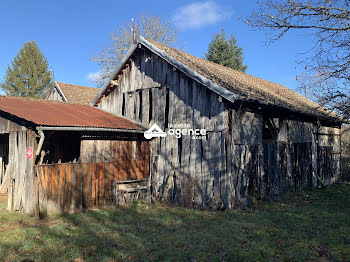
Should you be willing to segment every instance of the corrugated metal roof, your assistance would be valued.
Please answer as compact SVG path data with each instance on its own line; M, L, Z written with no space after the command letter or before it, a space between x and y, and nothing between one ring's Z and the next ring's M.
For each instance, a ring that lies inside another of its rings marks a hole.
M64 83L62 82L56 82L59 87L68 101L66 102L80 104L84 104L88 105L94 98L98 93L100 90L99 88L95 88L77 85Z
M0 97L0 111L5 112L9 114L33 123L37 125L46 126L80 127L114 128L115 129L143 130L145 128L135 122L134 122L123 117L120 117L91 106L52 101L40 99L27 99L15 97Z

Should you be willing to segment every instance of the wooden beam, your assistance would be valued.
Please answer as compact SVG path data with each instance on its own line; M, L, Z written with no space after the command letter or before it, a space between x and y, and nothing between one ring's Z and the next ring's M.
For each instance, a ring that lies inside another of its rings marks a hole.
M115 80L112 80L110 81L111 87L115 86L119 86L119 82Z

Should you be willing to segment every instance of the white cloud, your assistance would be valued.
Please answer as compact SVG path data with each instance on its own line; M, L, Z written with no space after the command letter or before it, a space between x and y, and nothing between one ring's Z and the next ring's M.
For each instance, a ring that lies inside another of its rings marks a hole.
M97 82L101 79L102 73L99 71L95 72L92 72L87 75L87 79L91 81L92 82Z
M172 19L175 24L180 28L184 30L189 29L196 29L205 26L214 24L225 19L233 15L233 9L229 8L224 8L212 1L206 1L204 2L195 2L185 6L180 7L175 13Z

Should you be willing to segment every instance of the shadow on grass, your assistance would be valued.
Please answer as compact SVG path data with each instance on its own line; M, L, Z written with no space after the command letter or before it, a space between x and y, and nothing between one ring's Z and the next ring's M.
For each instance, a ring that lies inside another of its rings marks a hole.
M288 195L280 202L259 202L257 210L238 210L219 212L201 211L155 204L154 205L137 203L124 207L94 210L73 214L68 214L37 221L31 218L27 220L25 216L15 223L18 227L7 230L0 226L0 261L20 261L25 259L35 261L175 261L258 261L280 260L295 261L305 260L316 261L322 260L343 261L350 258L346 247L349 242L350 185L342 184L321 190L317 189L297 195Z

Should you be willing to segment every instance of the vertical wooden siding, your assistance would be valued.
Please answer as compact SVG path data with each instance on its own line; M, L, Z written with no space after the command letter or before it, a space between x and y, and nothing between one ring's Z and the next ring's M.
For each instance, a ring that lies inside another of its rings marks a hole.
M39 165L35 167L39 183L38 189L39 191L39 205L41 213L52 212L63 212L72 211L84 208L103 206L112 204L112 183L115 181L134 180L147 179L149 175L149 162L145 161L129 160L129 165L124 164L125 161L101 162L95 163L74 163L46 165Z
M39 183L37 189L39 192L38 204L42 213L51 212L61 212L72 211L77 209L108 205L112 204L112 184L114 181L135 180L146 179L149 175L149 165L150 153L148 141L110 140L97 140L87 138L81 142L81 163L76 163L45 165L35 166Z
M127 66L117 78L119 85L102 99L98 107L130 118L150 126L155 122L163 130L167 131L167 124L189 124L191 128L205 128L207 132L206 140L191 139L188 135L178 139L173 136L153 139L150 143L153 156L151 157L153 196L158 199L190 205L209 205L211 201L221 201L228 209L246 202L248 196L261 197L268 195L297 190L310 186L320 186L319 172L328 173L321 169L328 161L318 149L322 146L332 146L332 153L336 152L339 145L338 132L339 128L321 127L316 131L316 125L310 122L289 119L286 115L276 116L271 121L277 126L276 135L272 143L267 144L263 143L263 118L262 111L246 110L238 100L239 105L232 105L204 86L190 78L150 51L139 49L129 61ZM340 166L337 162L333 154L332 165ZM337 170L332 176L336 179L338 172ZM332 135L335 139L333 143L329 139Z
M33 169L34 163L34 156L29 159L26 154L27 149L31 147L35 153L36 147L36 135L34 131L27 130L27 131L10 132L9 137L9 168L8 175L9 173L8 209L22 211L25 213L34 214L35 182Z

